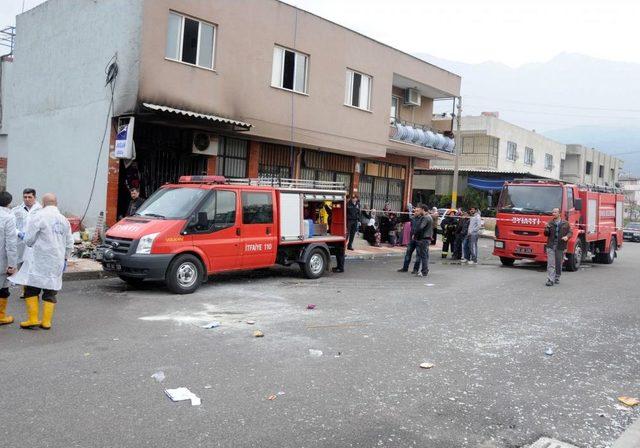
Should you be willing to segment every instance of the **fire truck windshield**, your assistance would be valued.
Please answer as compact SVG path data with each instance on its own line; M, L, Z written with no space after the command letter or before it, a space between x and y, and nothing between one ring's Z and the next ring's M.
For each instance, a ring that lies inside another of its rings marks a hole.
M135 216L142 216L161 219L182 219L186 218L205 195L207 190L196 188L161 188L154 193L150 198L145 201L138 211Z
M562 203L562 186L526 185L507 185L503 188L498 205L498 211L508 213L533 214L550 214L554 208L560 208Z

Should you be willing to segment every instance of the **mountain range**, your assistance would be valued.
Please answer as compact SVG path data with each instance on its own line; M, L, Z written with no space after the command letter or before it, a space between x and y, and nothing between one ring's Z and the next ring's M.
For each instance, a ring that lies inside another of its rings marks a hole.
M640 64L605 60L578 54L562 53L546 62L526 64L515 68L496 62L471 64L442 59L426 54L415 54L419 58L460 75L462 80L463 115L478 115L484 111L499 112L500 118L525 128L533 130L560 142L582 144L619 157L625 161L624 170L640 176ZM441 104L436 107L435 112L450 111L450 105Z

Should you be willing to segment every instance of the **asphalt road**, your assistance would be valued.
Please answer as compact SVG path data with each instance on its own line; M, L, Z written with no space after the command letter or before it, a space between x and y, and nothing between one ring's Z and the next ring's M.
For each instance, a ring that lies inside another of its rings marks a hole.
M156 284L134 291L116 279L66 283L51 331L23 331L15 325L0 327L0 445L27 447L453 447L522 447L545 435L584 447L608 447L640 413L640 409L622 410L616 404L618 395L640 396L640 300L638 292L640 244L627 243L613 265L588 265L578 273L564 273L560 286L544 287L544 269L533 266L503 268L488 254L490 241L482 240L484 258L478 266L443 264L436 258L427 279L398 273L399 258L349 262L346 273L308 282L294 269L275 269L216 277L192 296L172 296ZM201 406L171 402L162 390L185 386L202 399ZM9 309L20 319L25 315L15 293ZM219 328L203 329L202 325L214 320L222 322ZM161 384L150 376L161 370L166 376ZM435 364L429 371L418 367L423 361ZM251 336L257 328L266 334L262 339ZM308 350L322 350L322 357L312 356Z

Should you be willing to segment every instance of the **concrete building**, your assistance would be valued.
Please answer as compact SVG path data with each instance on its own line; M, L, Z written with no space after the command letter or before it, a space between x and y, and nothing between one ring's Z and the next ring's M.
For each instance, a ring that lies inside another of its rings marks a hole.
M635 221L640 219L640 177L629 174L624 174L619 177L619 183L624 192L625 200L625 217Z
M497 200L497 194L500 190L504 181L520 177L560 179L562 162L565 158L566 148L564 144L559 143L533 131L522 128L498 118L497 113L492 113L479 116L466 116L461 118L461 129L455 136L459 146L459 166L461 175L458 188L459 194L463 195L468 186L486 192L489 196L489 205ZM451 194L454 160L434 160L428 170L418 170L414 178L414 189L418 192L413 200L425 200L431 195L439 196ZM435 128L443 131L451 128L451 117L434 118L433 124Z
M59 193L62 211L94 219L103 210L111 224L125 211L129 187L139 185L145 197L165 182L175 182L180 175L209 173L233 177L275 176L344 182L349 190L360 193L364 205L379 208L387 201L395 208L403 208L410 196L414 167L429 167L434 160L452 160L452 142L432 130L433 100L459 96L460 77L346 28L276 0L97 0L89 3L51 0L17 17L17 40L11 87L9 190L16 191L27 185ZM114 157L115 135L130 117L135 117L135 159L124 160ZM115 82L105 82L105 68L115 61L118 66Z
M623 161L615 157L594 149L575 144L567 145L566 157L562 165L561 179L567 182L603 186L614 186L618 179L623 165Z

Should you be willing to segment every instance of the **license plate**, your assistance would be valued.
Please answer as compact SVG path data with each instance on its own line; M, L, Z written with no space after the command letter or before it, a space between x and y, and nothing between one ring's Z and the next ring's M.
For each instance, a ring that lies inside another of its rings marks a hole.
M120 271L121 270L121 266L119 263L111 262L107 262L109 263L105 263L105 269L110 270Z
M529 247L516 247L515 250L516 253L525 254L531 254L533 253L533 249Z

